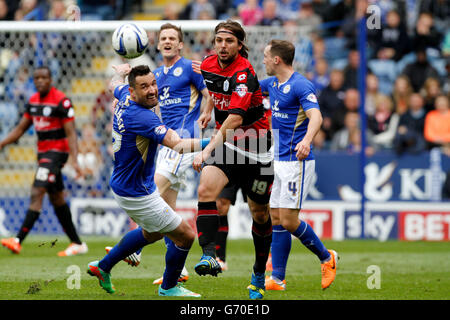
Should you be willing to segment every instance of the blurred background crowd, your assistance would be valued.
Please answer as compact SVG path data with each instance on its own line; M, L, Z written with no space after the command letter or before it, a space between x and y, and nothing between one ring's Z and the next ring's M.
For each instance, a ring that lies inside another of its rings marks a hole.
M296 46L295 68L315 84L324 119L322 129L314 141L314 149L319 150L337 150L353 153L361 151L361 100L358 83L358 72L360 57L357 45L358 23L362 17L371 18L370 6L375 5L380 15L380 27L367 28L367 67L365 108L367 155L387 151L401 155L407 153L417 154L438 146L443 152L450 156L450 108L449 104L450 84L449 80L450 56L450 2L446 0L207 0L150 1L138 0L80 0L76 1L52 0L0 0L0 20L65 20L70 19L93 20L185 20L239 19L247 28L279 27L284 28L308 27L312 30L307 37L299 37L292 40ZM30 70L19 67L25 65L33 66L40 39L31 37L31 48L24 47L6 56L7 41L0 46L0 72L3 85L0 89L3 96L0 106L0 117L8 117L9 122L20 117L20 107L34 91ZM111 96L104 90L96 98L91 108L90 123L83 123L80 132L88 138L105 142L109 139L104 130L112 116L98 116L108 112ZM211 42L192 39L185 44L184 54L189 58L200 59L210 52ZM57 81L59 75L65 73L71 62L65 65L58 59L47 59L46 63L51 67ZM151 45L147 53L150 62L154 67L162 62L155 46L156 39L150 36ZM45 39L55 48L67 39L49 35ZM11 127L0 123L0 136L4 136ZM257 76L262 79L267 76L261 70ZM11 115L6 110L16 110ZM264 70L262 65L254 68Z

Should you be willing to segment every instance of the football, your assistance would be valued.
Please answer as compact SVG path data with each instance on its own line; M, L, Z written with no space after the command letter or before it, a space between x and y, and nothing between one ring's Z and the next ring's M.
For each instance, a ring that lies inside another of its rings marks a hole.
M136 58L142 55L145 51L148 46L148 37L146 31L141 27L133 23L128 23L120 25L113 33L112 38L112 45L115 52L121 56L125 58L130 59Z

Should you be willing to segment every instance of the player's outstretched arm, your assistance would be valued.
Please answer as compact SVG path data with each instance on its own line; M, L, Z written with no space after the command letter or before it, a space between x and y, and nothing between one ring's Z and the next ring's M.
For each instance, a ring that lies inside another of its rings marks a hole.
M163 145L168 147L180 153L188 153L202 150L209 142L210 140L209 138L203 139L184 139L180 138L176 131L172 130L173 129L168 129L168 131L164 138L162 142Z
M112 66L116 74L113 76L109 84L108 88L111 92L115 92L114 91L117 86L125 84L125 78L129 73L131 70L131 66L128 64L122 64L120 65L115 66L117 65Z
M314 137L321 128L322 121L322 116L320 110L316 108L312 108L304 112L309 119L309 123L308 126L307 131L302 141L298 143L294 150L297 151L296 156L299 160L303 160L309 155L310 151L310 147Z
M15 142L20 139L20 138L32 124L32 120L28 118L24 117L22 117L22 118L18 125L6 136L4 140L0 141L0 150L1 150L7 145Z

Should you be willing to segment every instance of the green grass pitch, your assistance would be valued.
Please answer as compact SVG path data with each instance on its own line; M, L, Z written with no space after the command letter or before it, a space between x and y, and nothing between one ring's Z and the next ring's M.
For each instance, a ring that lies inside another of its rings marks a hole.
M441 242L400 242L396 241L380 242L368 240L324 241L327 248L336 250L340 256L336 280L329 289L322 291L320 283L320 264L316 257L297 241L293 241L287 268L287 290L283 292L271 291L266 292L265 300L450 300L450 256L449 243ZM114 295L108 294L99 287L97 279L86 274L88 262L103 258L105 245L113 245L119 240L102 237L83 237L89 247L89 254L73 257L58 257L56 253L69 245L64 235L49 237L31 236L24 242L22 252L18 255L14 255L4 248L0 247L0 300L169 300L157 295L157 286L151 282L163 274L165 248L163 240L146 247L143 252L141 265L136 268L129 267L126 263L120 262L112 271L112 279L117 291ZM201 254L200 247L195 243L188 257L186 265L191 276L185 287L202 295L201 299L212 300L248 300L248 292L246 288L249 283L254 259L253 245L251 240L229 240L227 246L227 259L229 270L221 274L217 278L209 276L203 277L198 276L193 269ZM373 265L378 266L380 271L380 288L368 289L368 283L373 283L368 267ZM75 285L76 270L80 270L80 287L70 289L70 284ZM59 240L52 246L54 239Z

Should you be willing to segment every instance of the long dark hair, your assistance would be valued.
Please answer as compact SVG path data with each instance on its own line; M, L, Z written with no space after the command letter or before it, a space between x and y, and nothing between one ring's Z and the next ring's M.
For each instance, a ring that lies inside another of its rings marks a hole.
M240 49L239 54L245 58L248 58L248 52L249 48L247 47L245 43L246 39L246 33L242 26L237 22L230 19L227 20L227 21L219 23L215 28L215 34L217 34L218 30L223 29L229 30L234 36L236 36L239 42L242 46L241 51ZM214 45L215 38L214 36L213 43Z

